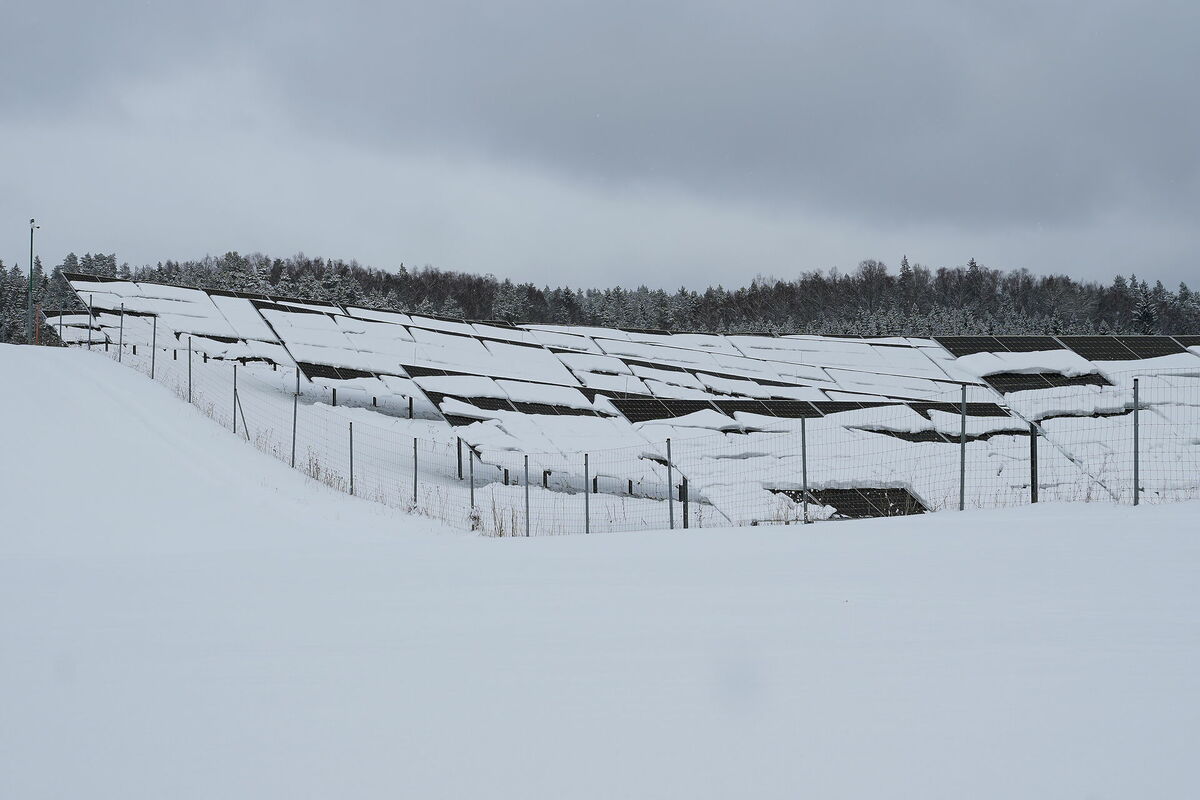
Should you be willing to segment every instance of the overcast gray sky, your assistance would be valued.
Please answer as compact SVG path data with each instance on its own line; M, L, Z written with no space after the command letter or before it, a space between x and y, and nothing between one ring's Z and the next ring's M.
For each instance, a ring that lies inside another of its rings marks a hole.
M69 251L113 251L133 265L233 251L336 256L392 270L402 261L555 284L738 285L760 273L783 277L878 258L895 267L902 255L935 267L976 259L987 265L1108 280L1118 272L1200 284L1194 258L1200 247L1200 2L1184 2L672 2L668 1L339 3L0 0L0 259L25 264L29 216L39 217L39 254L50 264Z

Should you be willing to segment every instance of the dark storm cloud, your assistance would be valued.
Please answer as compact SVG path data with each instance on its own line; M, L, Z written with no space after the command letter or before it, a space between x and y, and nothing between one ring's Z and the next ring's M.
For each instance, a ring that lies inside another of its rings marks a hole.
M901 247L937 263L960 263L973 254L994 265L1104 277L1146 265L1125 263L1146 252L1165 276L1185 277L1200 237L1192 221L1200 212L1200 109L1192 82L1200 71L1200 4L1186 3L723 2L385 3L44 3L4 8L0 134L40 163L0 181L4 213L22 192L73 193L63 144L90 121L107 125L73 156L91 173L95 159L112 162L107 191L165 231L173 227L162 206L136 207L149 182L159 194L186 186L188 213L211 213L210 236L273 229L273 238L238 241L282 253L308 245L307 234L339 211L316 200L333 192L371 209L399 193L429 195L429 203L402 209L422 219L397 241L361 230L341 247L331 231L326 252L388 263L419 253L444 266L500 271L543 259L629 258L631 249L653 254L666 274L737 283L748 275L727 266L739 236L757 271L781 273L880 256L895 260ZM270 180L297 192L305 175L288 172L318 162L324 184L307 184L315 205L294 208L288 229L261 200L271 192L231 193L208 163L243 169L246 183ZM129 253L130 259L181 256L167 240L152 240L159 252ZM724 239L727 247L705 265L703 255ZM230 243L186 243L219 251Z

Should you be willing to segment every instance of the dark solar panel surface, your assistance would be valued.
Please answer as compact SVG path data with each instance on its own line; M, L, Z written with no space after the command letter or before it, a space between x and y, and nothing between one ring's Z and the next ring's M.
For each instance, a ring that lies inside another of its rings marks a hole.
M1184 352L1184 348L1168 336L1118 336L1117 338L1121 343L1132 351L1140 358L1152 358Z
M810 490L809 495L812 502L836 508L836 517L845 518L861 518L905 515L924 513L926 510L919 500L905 489L899 488L882 488L866 487L860 488ZM776 490L788 496L795 502L801 502L804 494L799 490Z
M939 402L928 402L914 401L907 404L916 412L928 418L930 411L935 410L951 413L960 413L960 408L959 404Z
M260 310L270 310L286 314L322 314L327 313L320 310L281 305L268 300L260 300L256 299L251 301L254 306ZM330 309L331 312L336 309Z
M1196 347L1200 347L1200 335L1182 335L1173 337L1180 345L1186 348Z
M1048 373L1043 375L1052 387L1073 386L1083 386L1087 385L1100 386L1112 386L1111 382L1102 376L1094 373L1080 376L1066 376L1055 373Z
M307 362L298 362L299 367L306 377L310 380L315 378L334 379L341 379L341 375L337 369L331 366L325 365L315 364Z
M1093 361L1112 361L1135 360L1140 357L1112 336L1064 336L1059 338L1067 347L1085 359Z
M448 374L446 370L421 366L411 365L406 364L402 366L409 376L415 378L431 376L444 376Z
M966 407L967 416L984 417L992 417L1009 416L1008 412L998 404L986 402L967 402Z
M713 401L713 405L723 412L731 416L736 412L745 412L769 416L773 415L769 408L763 403L757 400L747 399L730 400L718 399Z
M798 419L817 418L823 416L814 403L803 401L781 400L763 400L762 403L771 415L782 418Z
M619 359L628 366L638 366L674 372L689 372L689 370L681 366L663 363L649 362L636 359L624 358Z
M570 416L602 416L598 412L592 409L587 409L563 406L553 406L559 415Z
M1064 347L1053 337L1049 336L995 336L996 341L1011 352L1032 352L1054 350L1060 350Z
M465 401L481 409L495 411L516 411L512 403L508 400L503 398L485 397L464 397Z
M994 389L1004 394L1015 392L1044 389L1048 389L1051 385L1042 374L1004 373L998 373L991 375L985 376L984 380Z
M69 281L104 282L121 282L129 280L115 277L92 275L63 271L62 274L65 279Z
M816 401L811 404L822 415L826 415L848 411L857 410L861 410L863 407L862 403L850 401Z
M658 400L667 410L672 417L679 417L704 410L714 410L710 401L694 399L664 399Z
M954 356L958 357L983 352L1005 352L1006 348L997 341L995 337L987 336L948 336L946 337L935 337L935 340Z
M927 430L914 433L889 430L875 429L861 429L872 433L885 435L911 442L918 443L948 443L953 441L937 431Z
M557 415L559 413L554 405L542 403L515 401L511 402L516 411L527 414Z
M673 416L659 400L652 398L611 398L610 401L622 415L631 422L641 422L671 418Z

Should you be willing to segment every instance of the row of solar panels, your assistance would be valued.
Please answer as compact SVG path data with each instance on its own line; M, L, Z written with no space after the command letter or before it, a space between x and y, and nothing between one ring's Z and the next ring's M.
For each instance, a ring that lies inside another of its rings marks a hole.
M445 374L471 374L549 382L613 394L670 398L738 396L804 400L803 394L824 389L845 394L920 397L941 392L929 377L946 375L911 345L890 345L886 363L865 344L836 356L841 365L797 367L799 360L821 358L836 343L807 336L765 347L754 337L739 337L736 346L720 335L646 333L651 339L673 338L670 346L644 341L608 339L622 329L559 329L555 326L500 326L492 323L476 324L360 308L345 309L331 303L236 292L188 289L71 274L74 288L98 308L113 313L122 305L130 315L143 306L163 315L177 338L186 332L215 357L265 360L290 355L310 379L343 380L401 373L401 359L412 377L437 373L437 359L459 368L441 370ZM892 375L890 386L870 371L845 367L857 359L880 366L891 366L901 350L913 354L900 371L913 379ZM530 357L503 348L520 344ZM826 369L837 369L843 378L839 381ZM230 304L229 299L240 299L245 305ZM241 339L223 335L237 332ZM387 335L394 324L395 337Z
M930 411L943 411L949 413L962 413L960 404L922 401L890 402L742 400L664 400L656 398L611 399L614 407L631 422L642 422L683 417L700 411L713 410L729 416L738 412L758 414L764 416L795 419L808 418L819 418L842 412L889 406L907 406L928 419ZM967 416L994 417L1008 416L1008 412L997 403L966 403Z
M939 336L934 339L954 356L959 357L980 353L1035 352L1067 349L1090 361L1122 361L1146 359L1183 353L1190 347L1200 347L1200 336L1141 336L1105 335L1101 336Z

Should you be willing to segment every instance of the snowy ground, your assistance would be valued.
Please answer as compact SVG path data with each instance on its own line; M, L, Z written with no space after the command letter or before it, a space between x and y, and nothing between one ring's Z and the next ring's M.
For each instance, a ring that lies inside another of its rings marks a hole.
M6 423L0 474L0 796L17 798L466 797L1188 797L1200 790L1193 750L1200 727L1200 542L1196 503L1157 506L1055 505L796 527L515 539L478 539L333 491L255 450L139 374L83 352L0 346L0 411Z

